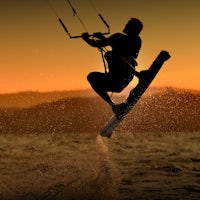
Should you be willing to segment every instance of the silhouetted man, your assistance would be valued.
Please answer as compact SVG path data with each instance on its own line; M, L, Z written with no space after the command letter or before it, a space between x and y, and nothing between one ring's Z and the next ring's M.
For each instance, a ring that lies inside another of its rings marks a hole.
M135 60L137 58L139 51L141 47L141 39L139 35L143 27L143 25L141 21L135 18L131 18L128 22L123 30L124 34L120 33L116 33L107 38L102 35L103 34L98 33L94 35L97 39L91 39L87 33L82 34L82 38L91 46L101 48L101 47L110 46L112 47L112 51L107 51L105 54L105 58L108 64L109 71L108 73L92 72L89 74L87 78L92 87L108 104L112 106L113 111L115 112L117 105L114 104L107 92L120 92L128 85L135 74L139 79L139 74L134 69L137 64Z

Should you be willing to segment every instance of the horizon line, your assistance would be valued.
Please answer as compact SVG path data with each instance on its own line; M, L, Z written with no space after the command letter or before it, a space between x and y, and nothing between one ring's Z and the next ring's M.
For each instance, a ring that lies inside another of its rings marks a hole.
M27 90L8 92L3 92L1 93L0 91L0 95L8 95L24 93L39 93L43 94L48 93L54 93L75 92L93 91L95 91L91 88L86 88L84 89L79 89L61 90L57 89L59 90L49 90L45 91L35 90ZM200 92L200 89L189 88L185 88L170 86L150 86L147 90L151 88L164 89L170 88L171 89L179 90L194 91ZM131 91L131 87L127 87L126 89L130 89ZM122 90L121 94L123 92Z

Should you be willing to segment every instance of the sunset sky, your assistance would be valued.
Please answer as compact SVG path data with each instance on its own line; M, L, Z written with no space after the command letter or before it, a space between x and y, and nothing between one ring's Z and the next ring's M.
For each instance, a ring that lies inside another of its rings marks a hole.
M7 93L23 91L51 91L60 90L83 89L90 88L86 78L87 74L92 71L103 71L104 69L100 54L97 49L90 47L81 39L69 39L58 21L57 15L63 20L72 35L78 35L85 31L77 19L73 14L66 0L0 0L0 22L1 26L0 37L0 93ZM90 0L71 0L71 1L90 33L101 31L105 32L106 28L103 23L99 20L97 11L101 13L111 27L111 33L121 32L128 20L132 17L138 18L143 22L144 28L141 34L142 42L142 47L138 59L138 71L147 69L161 50L168 50L172 58L166 62L158 75L151 85L156 86L171 86L181 88L193 89L200 90L200 18L200 0ZM91 1L97 10L92 7Z

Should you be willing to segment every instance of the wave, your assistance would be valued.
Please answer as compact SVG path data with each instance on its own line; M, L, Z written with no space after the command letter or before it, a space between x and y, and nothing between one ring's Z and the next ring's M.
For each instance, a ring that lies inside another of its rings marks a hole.
M28 132L43 133L59 133L68 132L72 133L83 132L90 132L92 133L100 131L103 125L108 121L112 114L112 112L108 105L98 97L71 97L50 102L42 103L28 108L12 109L0 109L0 133L24 133ZM200 131L200 93L194 93L182 90L179 90L171 88L167 88L159 92L149 92L139 101L117 130L121 130L135 132L143 132L152 131L156 132L187 131Z

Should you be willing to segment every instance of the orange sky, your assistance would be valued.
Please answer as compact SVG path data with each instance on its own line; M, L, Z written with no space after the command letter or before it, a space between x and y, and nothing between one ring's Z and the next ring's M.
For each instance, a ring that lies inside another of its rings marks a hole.
M1 65L0 70L0 93L7 93L30 90L39 91L65 90L90 88L86 78L87 74L92 71L103 71L103 64L98 50L89 46L80 39L69 39L60 25L54 12L50 8L47 0L1 0L0 7L0 22L1 26L0 39L0 61ZM167 50L171 55L171 59L166 62L154 81L151 85L158 86L172 86L182 88L195 89L200 90L200 84L199 78L200 72L200 61L199 57L200 49L200 14L199 10L200 6L200 1L196 0L130 0L91 0L95 6L109 24L111 28L111 33L121 32L130 17L137 17L143 22L144 28L141 34L142 42L142 47L138 59L138 70L147 69L161 50ZM78 13L84 21L91 33L97 31L106 31L105 27L99 19L96 12L90 5L88 0L71 0ZM86 31L81 26L76 17L72 17L72 12L66 2L66 0L50 0L51 4L67 26L71 33L76 35Z

